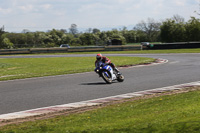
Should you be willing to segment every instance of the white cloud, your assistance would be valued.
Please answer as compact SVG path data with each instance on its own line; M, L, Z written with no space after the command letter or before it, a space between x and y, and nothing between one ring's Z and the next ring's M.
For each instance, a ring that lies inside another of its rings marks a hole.
M51 4L43 4L45 5L41 5L41 7L47 10L53 7L52 6Z
M19 6L19 10L20 9L25 12L30 11L31 11L35 8L34 7L33 5L22 5L24 6Z
M175 0L174 3L178 6L185 6L186 2L185 0Z
M0 14L6 14L4 15L11 13L12 11L12 9L8 8L6 9L0 8Z
M119 3L122 4L131 2L133 0L118 0Z
M37 30L44 29L45 26L47 29L58 28L68 28L72 23L76 23L80 27L96 27L94 28L103 27L112 27L120 25L128 26L129 25L133 25L139 22L148 18L154 18L155 20L159 20L169 18L176 14L183 16L186 20L190 18L191 15L195 16L194 10L199 10L199 0L138 0L75 0L7 0L5 1L1 0L0 11L0 27L5 24L6 30L10 31L15 30L11 27L19 27L20 31L25 28L36 30L37 26L39 28Z
M113 9L114 6L113 5L111 6L106 4L100 3L95 3L91 4L81 5L80 9L77 10L82 13L83 12L94 12L92 11L97 12L101 12L108 11L112 9Z

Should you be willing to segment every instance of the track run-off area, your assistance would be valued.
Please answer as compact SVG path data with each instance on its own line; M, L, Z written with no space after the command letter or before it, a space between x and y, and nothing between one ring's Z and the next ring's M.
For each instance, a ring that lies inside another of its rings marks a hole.
M121 83L116 82L112 84L106 84L95 72L91 72L75 74L52 76L14 80L4 81L0 81L0 115L3 115L16 112L20 112L26 110L30 110L52 106L69 104L70 103L75 103L83 101L90 101L94 99L100 99L106 97L112 97L118 95L127 94L150 90L157 88L159 88L200 81L200 54L103 54L106 56L123 56L142 57L159 58L167 60L167 62L156 64L158 65L149 65L135 66L127 68L119 68L125 77L125 81ZM19 56L1 56L0 58L27 58L68 57L72 57L95 56L94 54L90 54L76 55L71 54L69 55L41 55Z

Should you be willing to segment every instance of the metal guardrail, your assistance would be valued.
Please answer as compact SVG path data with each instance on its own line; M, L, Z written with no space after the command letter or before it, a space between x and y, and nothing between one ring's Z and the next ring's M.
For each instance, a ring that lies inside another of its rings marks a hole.
M29 48L30 54L41 53L54 53L67 52L68 50L68 48L31 48L30 50Z
M0 50L0 55L18 54L27 54L44 53L58 53L75 52L90 52L107 51L124 51L137 50L141 50L141 46L95 46L93 47L79 47L63 48L38 48L22 49L4 49Z
M160 49L176 49L191 48L200 48L200 42L178 42L174 43L168 43L154 44L144 45L143 44L142 49L146 50L147 49L153 50Z
M44 53L59 53L76 52L90 52L107 51L123 51L140 50L145 50L165 49L173 49L190 48L200 48L200 42L180 42L176 43L170 43L154 44L137 46L131 45L110 46L102 46L84 47L80 47L62 48L39 48L21 49L1 49L0 51L0 55L18 54L27 54Z
M2 55L7 54L29 54L30 53L30 49L2 49L4 50L0 50L0 54Z

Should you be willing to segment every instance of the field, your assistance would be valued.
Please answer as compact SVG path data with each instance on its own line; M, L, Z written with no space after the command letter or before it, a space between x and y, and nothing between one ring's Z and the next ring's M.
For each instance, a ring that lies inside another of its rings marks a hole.
M104 107L104 106L85 112L74 113L67 115L63 115L48 119L32 121L19 124L16 124L0 127L0 133L25 133L36 132L40 133L47 132L75 132L123 132L134 132L139 133L164 132L168 133L175 132L186 132L191 133L200 132L200 91L200 87L195 88L188 88L187 93L171 92L166 94L164 93L160 95L152 95L135 99L130 99L125 102L114 103ZM93 71L94 69L94 65L95 57L60 57L56 58L36 58L0 59L0 80L5 80L14 79L35 77L55 75L74 73L80 72ZM166 53L200 53L200 49L180 49L175 50L159 50L139 51L105 52L101 53L113 53L136 54L157 53L161 54ZM150 62L154 60L149 58L129 57L108 57L118 66L125 65L140 64Z
M61 75L66 74L79 73L93 71L95 67L94 65L95 59L95 57L57 57L55 58L11 58L7 59L3 58L0 58L0 81L3 80L21 79L26 78L39 77L55 75ZM155 60L150 58L136 57L109 57L112 61L114 63L118 66L127 65L139 64L146 63L154 61Z
M190 89L186 90L190 92L184 93L174 92L166 94L161 94L164 96L152 96L142 97L139 99L130 99L128 102L112 104L105 107L100 107L84 113L77 113L65 116L66 115L58 116L58 117L45 120L39 120L16 125L11 125L0 127L0 133L25 133L36 132L40 133L47 132L58 132L62 133L67 132L118 132L134 132L138 133L163 132L169 133L174 132L200 132L200 114L200 98L199 100L200 93L199 88L193 88L193 92Z

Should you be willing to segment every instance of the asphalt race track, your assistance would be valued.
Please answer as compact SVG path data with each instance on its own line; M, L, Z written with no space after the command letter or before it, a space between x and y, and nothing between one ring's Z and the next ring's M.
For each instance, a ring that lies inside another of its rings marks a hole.
M77 74L56 76L52 76L40 78L35 78L18 80L6 81L0 81L0 114L4 114L26 110L37 108L45 107L70 103L89 100L111 96L128 93L157 88L198 81L200 81L200 54L137 54L125 54L121 55L113 54L107 54L107 56L137 56L144 57L161 58L166 59L170 62L167 63L153 66L137 67L120 69L125 77L125 81L121 83L117 82L110 85L105 84L105 82L94 72L90 72L81 74ZM39 56L33 55L29 56L0 56L0 58L37 58L48 57L91 56L96 56L94 55L41 55Z

